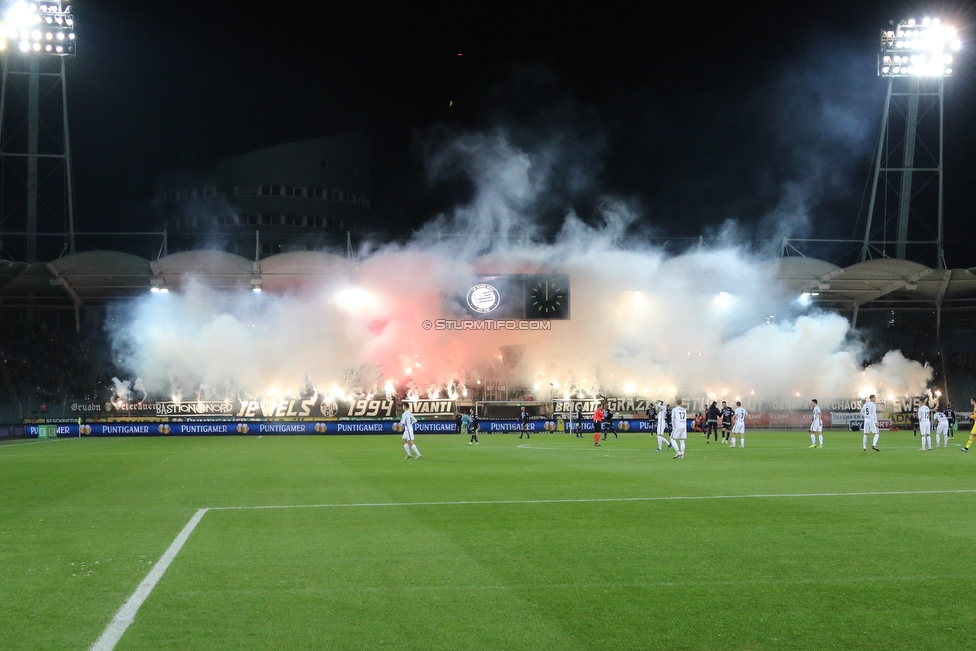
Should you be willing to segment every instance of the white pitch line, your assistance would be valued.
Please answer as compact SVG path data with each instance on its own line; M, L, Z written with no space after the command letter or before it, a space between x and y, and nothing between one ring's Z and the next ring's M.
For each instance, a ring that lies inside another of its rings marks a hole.
M209 511L328 508L486 505L537 504L646 502L657 501L727 500L738 499L836 497L921 495L938 494L976 494L976 489L943 490L839 492L827 493L787 493L765 494L643 497L515 500L486 500L450 501L316 504L212 507L199 509L186 525L150 572L120 609L89 651L112 651L134 619L139 610L204 515Z
M163 555L130 597L122 606L94 644L90 647L90 651L112 651L134 619L140 607L148 597L192 532L209 509L203 508L196 512Z
M11 447L16 447L33 444L54 442L58 441L79 440L79 437L59 437L51 439L31 440L25 441L11 440L0 442L0 449Z
M920 495L939 494L969 494L976 493L976 489L942 490L892 491L835 492L831 493L792 493L725 495L630 497L616 498L543 499L527 500L486 500L364 503L344 503L293 505L269 505L210 507L210 511L318 508L343 508L433 506L498 505L527 504L600 503L671 501L720 500L777 498L843 497Z

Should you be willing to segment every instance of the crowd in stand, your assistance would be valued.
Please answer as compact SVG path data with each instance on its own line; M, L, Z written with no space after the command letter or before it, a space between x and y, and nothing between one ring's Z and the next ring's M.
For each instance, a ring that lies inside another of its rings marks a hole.
M22 407L25 417L42 417L65 400L96 400L104 398L115 371L112 365L108 343L101 331L77 332L50 328L43 323L5 322L0 329L0 384L12 389Z
M42 417L56 405L66 400L85 401L100 401L108 398L112 384L111 377L121 374L113 364L108 340L101 328L88 328L77 334L73 329L58 329L41 322L2 322L0 326L0 387L8 396L11 390L21 404L25 417ZM913 324L909 318L908 323L881 322L870 324L862 333L866 340L871 342L871 353L864 361L865 365L879 362L887 351L897 349L910 359L933 366L935 382L944 382L947 371L949 383L957 382L968 386L976 375L976 342L966 336L953 337L951 332L944 350L946 358L944 366L934 335L934 328L927 323Z
M947 365L951 374L961 374L976 375L976 351L954 351L952 352L947 352Z

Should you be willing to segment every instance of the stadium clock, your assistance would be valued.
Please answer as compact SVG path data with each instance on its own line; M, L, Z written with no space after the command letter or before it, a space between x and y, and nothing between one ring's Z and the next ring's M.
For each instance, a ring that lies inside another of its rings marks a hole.
M569 289L568 276L564 274L554 274L552 275L531 277L526 279L526 318L547 319L569 319Z

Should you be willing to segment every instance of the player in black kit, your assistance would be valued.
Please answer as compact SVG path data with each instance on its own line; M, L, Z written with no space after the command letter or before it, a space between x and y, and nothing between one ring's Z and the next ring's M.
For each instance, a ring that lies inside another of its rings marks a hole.
M523 433L528 440L530 437L528 430L529 422L529 417L525 408L523 407L520 415L520 419L521 427L519 439L522 439Z
M653 433L657 431L656 429L657 425L656 424L657 412L655 408L653 403L650 403L646 411L647 416L648 420L648 431Z
M730 406L728 406L726 401L722 401L722 408L720 414L722 421L722 441L728 443L731 435L732 426L732 422L734 411Z
M475 444L479 443L478 439L478 435L480 428L480 420L473 410L471 410L470 422L469 426L468 431L471 435L471 439Z
M608 432L613 432L615 439L619 439L613 423L613 413L609 406L604 410L603 429L603 440L607 440L607 436Z
M583 418L583 412L582 405L578 405L576 411L576 423L575 428L576 434L576 438L583 438L583 424L582 426Z

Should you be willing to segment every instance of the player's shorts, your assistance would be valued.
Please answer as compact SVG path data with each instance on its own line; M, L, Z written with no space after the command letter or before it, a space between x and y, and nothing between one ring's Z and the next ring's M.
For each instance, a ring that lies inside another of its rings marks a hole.
M949 430L949 426L948 423L944 423L946 424L939 424L937 427L937 435L940 434L948 434Z
M822 421L811 425L810 430L812 432L822 432L823 430L823 425Z
M878 426L876 422L865 421L864 425L862 430L864 434L879 434Z
M919 433L923 435L929 435L931 432L931 423L927 421L921 421L919 424Z
M685 427L680 429L675 429L672 434L670 438L679 439L687 439L687 431Z
M736 423L732 429L732 434L744 434L745 430L745 424Z
M729 422L723 421L722 428L723 431L731 431L732 429L732 424Z
M413 441L415 440L414 436L414 432L412 427L405 427L401 437L404 440Z

